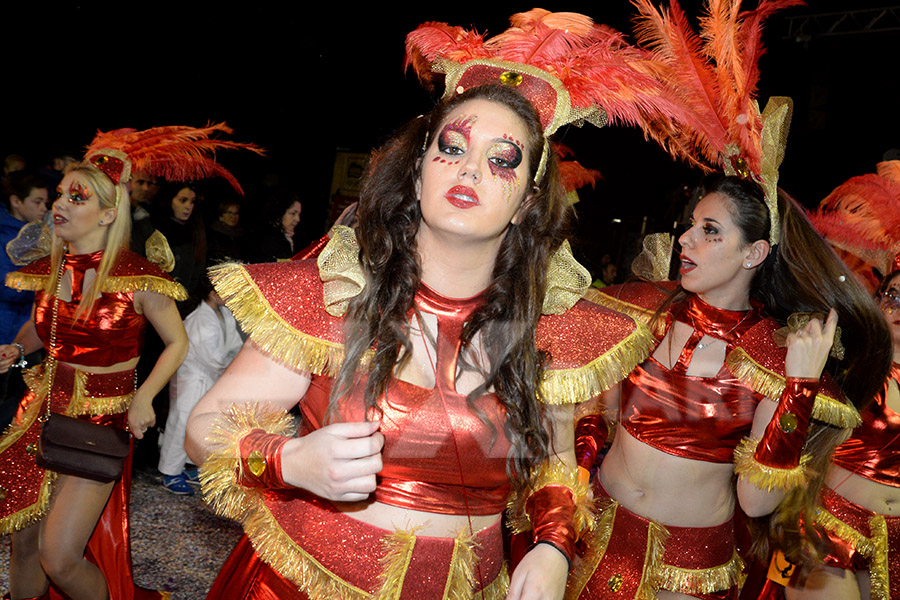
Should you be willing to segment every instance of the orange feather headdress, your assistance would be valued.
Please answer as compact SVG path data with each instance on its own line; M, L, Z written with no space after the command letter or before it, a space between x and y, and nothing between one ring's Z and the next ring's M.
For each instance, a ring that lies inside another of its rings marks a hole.
M640 44L653 52L656 75L675 91L683 105L685 116L659 120L651 129L650 135L674 156L707 170L724 170L726 174L754 179L763 189L771 220L770 243L775 246L780 236L777 206L777 182L793 106L789 98L771 98L764 111L760 112L756 99L759 76L758 62L764 51L761 39L763 24L774 11L803 4L802 0L761 0L755 10L740 12L741 0L708 0L700 22L700 33L695 33L677 2L673 0L668 10L658 9L648 0L631 0L639 12L635 33Z
M102 171L116 184L129 181L133 172L146 172L170 181L187 181L220 176L230 183L235 190L242 194L241 187L233 175L215 160L217 150L244 149L262 155L265 151L253 144L234 142L210 137L217 133L232 133L231 129L223 122L202 128L183 126L158 127L140 131L132 129L122 129L98 133L87 149L86 160Z
M480 33L442 23L431 22L421 25L407 36L405 68L411 66L426 85L431 86L440 73L445 77L445 98L470 88L491 83L498 83L514 87L533 104L541 119L545 137L552 135L559 127L571 123L581 124L586 121L602 127L608 123L622 123L647 128L656 121L682 116L682 104L671 89L647 68L649 53L627 43L619 32L593 22L589 17L575 13L553 13L539 8L511 16L511 28L487 41ZM548 145L545 150L536 179L542 174Z
M897 260L900 253L900 160L883 161L877 165L877 173L853 177L833 190L820 204L810 218L813 225L829 242L867 288L874 293L882 278L900 267Z

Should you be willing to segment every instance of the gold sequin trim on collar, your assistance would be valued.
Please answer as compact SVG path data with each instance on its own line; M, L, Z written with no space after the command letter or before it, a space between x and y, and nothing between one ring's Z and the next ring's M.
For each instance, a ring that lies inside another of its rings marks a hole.
M37 291L45 289L49 275L45 275L31 274L19 272L11 272L6 275L6 286L16 290L25 291Z
M542 306L542 314L561 314L574 306L581 298L590 285L591 279L589 271L578 262L572 254L569 242L565 240L549 259L545 294Z

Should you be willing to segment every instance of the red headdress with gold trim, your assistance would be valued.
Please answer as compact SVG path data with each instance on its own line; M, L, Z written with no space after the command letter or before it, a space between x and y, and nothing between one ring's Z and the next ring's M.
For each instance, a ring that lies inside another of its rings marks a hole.
M498 83L514 87L528 99L539 113L546 138L567 123L581 124L586 121L602 127L608 123L622 123L645 128L658 119L682 116L682 104L666 85L645 68L648 53L627 43L619 32L593 22L589 17L575 13L552 13L540 8L511 16L509 30L488 40L481 34L444 23L429 22L421 25L407 36L406 68L411 65L425 85L431 86L439 73L445 76L445 98L470 88L491 83ZM535 179L540 179L544 166L543 158Z

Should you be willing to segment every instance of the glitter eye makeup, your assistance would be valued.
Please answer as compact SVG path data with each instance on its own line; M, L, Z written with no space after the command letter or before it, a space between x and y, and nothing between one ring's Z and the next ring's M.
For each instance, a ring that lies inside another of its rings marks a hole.
M443 154L460 155L467 151L469 144L471 128L476 119L475 117L462 117L444 126L438 138L438 148Z
M513 143L509 142L496 142L489 147L488 154L488 159L491 171L493 175L498 176L501 169L515 169L521 164L523 157L521 149Z
M77 181L73 181L69 186L68 195L68 202L81 203L88 201L92 196L92 194L88 188Z

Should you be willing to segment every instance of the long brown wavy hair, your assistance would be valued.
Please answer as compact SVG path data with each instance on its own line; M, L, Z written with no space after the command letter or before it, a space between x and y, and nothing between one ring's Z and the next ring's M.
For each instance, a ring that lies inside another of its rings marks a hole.
M518 486L523 484L532 468L548 457L550 447L540 389L546 357L535 345L535 334L545 292L548 259L567 234L568 213L554 155L549 154L545 173L539 182L533 182L544 145L543 131L535 109L523 96L508 87L491 85L474 88L440 103L427 115L414 119L373 155L362 189L357 213L360 260L368 281L363 292L351 301L345 319L345 358L331 392L330 411L336 411L338 400L361 382L361 362L368 349L375 347L374 357L366 367L364 398L367 414L374 409L397 369L412 355L408 318L420 280L421 266L416 241L422 217L416 191L427 143L434 143L435 135L451 111L470 100L485 99L506 106L520 118L528 133L528 184L532 191L523 202L517 224L510 224L505 232L483 303L464 326L461 357L478 333L484 356L492 357L489 366L475 367L461 360L462 368L478 368L485 382L469 394L468 400L474 411L473 400L493 389L506 411L505 433L511 444L507 470Z
M781 222L781 238L757 270L751 282L750 296L763 304L767 315L783 325L794 312L827 312L833 307L837 312L846 357L840 361L830 358L826 366L850 401L862 411L882 387L891 365L891 339L881 311L849 269L838 257L827 242L817 233L796 201L779 189L778 206ZM827 549L825 536L812 526L820 493L834 448L846 439L848 431L813 419L803 452L811 457L809 464L813 477L809 486L790 490L773 513L763 518L747 518L753 537L753 553L766 560L772 545L780 549L791 562L807 571ZM735 177L719 177L706 186L706 194L718 192L729 198L731 215L741 231L744 244L769 239L770 217L761 188L753 182ZM688 293L679 286L660 309L672 304L675 311Z

